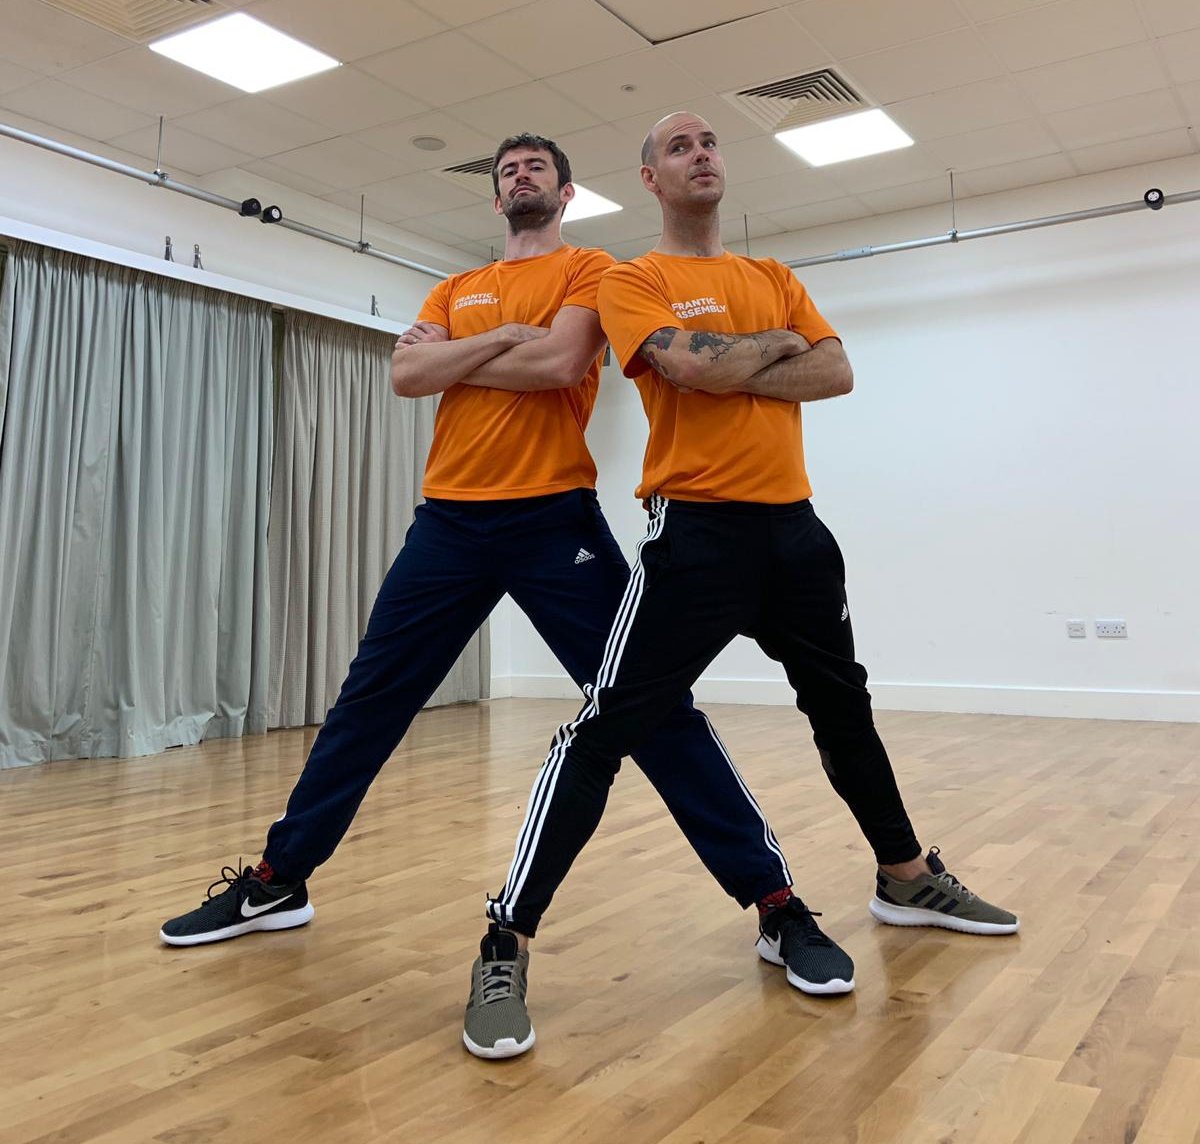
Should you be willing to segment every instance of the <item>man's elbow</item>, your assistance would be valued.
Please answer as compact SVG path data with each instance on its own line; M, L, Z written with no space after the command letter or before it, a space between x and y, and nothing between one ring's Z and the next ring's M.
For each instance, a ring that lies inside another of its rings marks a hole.
M405 370L394 364L391 373L391 387L395 395L399 397L415 397L420 395L415 388L416 378L410 375L412 371Z
M852 368L848 362L839 370L837 379L838 395L844 396L849 394L853 391L854 385L854 377Z

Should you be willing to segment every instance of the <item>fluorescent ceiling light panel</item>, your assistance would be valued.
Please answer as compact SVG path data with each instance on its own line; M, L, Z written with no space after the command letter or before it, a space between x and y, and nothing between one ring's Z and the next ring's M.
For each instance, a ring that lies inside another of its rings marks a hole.
M255 93L339 66L340 62L245 14L234 13L150 44L151 50L247 92Z
M815 168L910 146L915 142L881 109L873 109L777 133L776 138Z
M583 187L579 183L574 183L575 196L567 205L563 218L563 224L582 219L615 212L624 209L621 205Z

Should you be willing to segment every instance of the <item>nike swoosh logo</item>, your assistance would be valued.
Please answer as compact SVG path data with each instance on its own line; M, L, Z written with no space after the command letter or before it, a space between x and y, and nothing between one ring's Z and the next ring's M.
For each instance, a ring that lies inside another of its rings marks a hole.
M264 912L273 908L279 904L290 899L293 895L290 893L283 897L260 906L251 906L247 899L243 901L241 905L241 913L243 917L252 918Z

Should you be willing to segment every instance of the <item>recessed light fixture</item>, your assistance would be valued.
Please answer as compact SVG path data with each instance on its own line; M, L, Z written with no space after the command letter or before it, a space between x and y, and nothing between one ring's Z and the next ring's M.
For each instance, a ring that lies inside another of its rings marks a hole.
M150 44L151 50L249 93L259 92L340 66L339 61L245 14L236 12Z
M563 224L622 210L621 205L583 187L579 183L574 183L575 196L568 204L563 216Z
M410 140L411 145L420 150L430 152L440 151L446 147L446 141L439 137L428 135L419 135Z
M775 138L814 167L819 167L911 146L915 141L882 110L872 109L777 133Z

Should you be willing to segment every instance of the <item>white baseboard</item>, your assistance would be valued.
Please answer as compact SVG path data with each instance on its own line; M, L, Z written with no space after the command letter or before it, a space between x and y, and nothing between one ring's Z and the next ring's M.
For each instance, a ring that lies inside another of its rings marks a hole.
M870 686L875 708L885 710L1021 715L1067 718L1200 722L1200 692L1079 689L949 684L907 684L872 682ZM701 679L693 689L698 702L792 705L795 697L789 685L780 679ZM492 676L492 697L581 698L578 688L565 676L537 675Z

